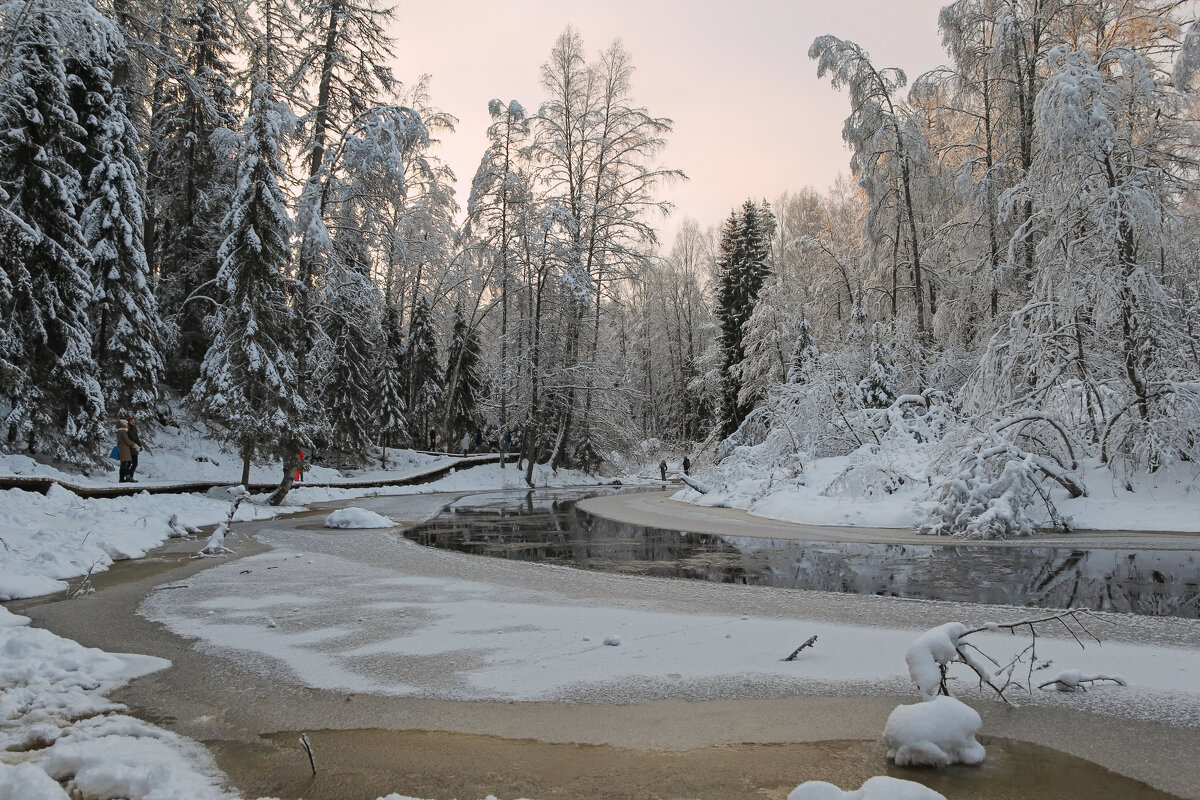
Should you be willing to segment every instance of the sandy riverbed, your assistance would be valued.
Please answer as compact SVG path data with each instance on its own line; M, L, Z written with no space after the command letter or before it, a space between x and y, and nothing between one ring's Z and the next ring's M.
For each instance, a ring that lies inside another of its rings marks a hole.
M163 571L110 585L85 601L51 602L26 609L36 623L92 646L171 658L172 669L139 680L115 695L146 718L207 743L236 785L250 796L369 799L388 791L428 797L608 797L779 797L804 779L825 779L851 789L872 773L910 774L887 767L878 739L887 715L897 703L912 700L898 693L794 691L792 687L724 687L721 700L680 692L641 688L627 697L596 698L586 702L497 702L387 696L316 689L261 659L243 658L213 645L190 641L135 613L147 596L191 591L190 581L214 561L159 562ZM996 738L988 771L962 770L924 777L951 799L993 797L1064 797L1063 786L1093 787L1081 797L1163 797L1134 780L1181 797L1200 799L1200 715L1185 710L1176 726L1068 708L1038 707L1010 708L985 700L972 702L984 716L984 734L1056 748L1036 751ZM973 606L641 579L631 603L664 609L701 608L716 613L794 614L797 608L822 620L919 627L979 613ZM601 576L407 548L407 570L429 575L452 571L458 579L501 580L527 591L566 591L599 600L611 585ZM1108 634L1118 640L1148 640L1200 653L1200 624L1193 621L1129 619ZM304 519L239 525L260 541L298 541L318 547L324 534ZM447 498L425 496L355 501L360 507L386 502L393 517L409 522L425 518ZM318 776L314 779L294 741L299 731L307 731L317 746ZM234 543L243 557L266 548L240 537ZM1006 785L996 778L1006 765L1021 781ZM1061 753L1099 763L1117 774L1100 772ZM653 502L654 495L623 495L635 502ZM227 560L221 569L240 574Z

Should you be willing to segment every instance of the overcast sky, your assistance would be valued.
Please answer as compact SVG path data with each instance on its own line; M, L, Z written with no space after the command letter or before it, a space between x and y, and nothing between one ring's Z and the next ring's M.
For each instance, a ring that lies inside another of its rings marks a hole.
M717 224L747 197L773 199L784 191L812 186L822 190L848 169L849 154L839 135L848 110L848 97L818 78L806 51L815 37L828 33L859 43L880 67L901 67L911 80L945 60L937 27L937 13L948 0L638 0L438 0L398 4L396 74L408 85L425 72L430 75L432 104L460 118L457 131L444 137L443 156L458 176L458 198L464 206L471 179L485 147L489 99L517 100L533 113L544 98L538 75L558 35L570 24L580 31L590 58L618 37L633 57L633 99L653 114L675 121L662 163L683 170L690 179L664 191L663 196L676 204L673 220L662 224L667 248L680 216L692 216L705 226Z

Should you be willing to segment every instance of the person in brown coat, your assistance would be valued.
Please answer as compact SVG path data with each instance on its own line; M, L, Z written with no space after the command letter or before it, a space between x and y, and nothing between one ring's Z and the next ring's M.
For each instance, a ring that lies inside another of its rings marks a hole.
M118 446L118 452L120 465L119 474L119 482L138 482L132 478L133 455L142 448L130 438L127 420L122 419L117 422Z

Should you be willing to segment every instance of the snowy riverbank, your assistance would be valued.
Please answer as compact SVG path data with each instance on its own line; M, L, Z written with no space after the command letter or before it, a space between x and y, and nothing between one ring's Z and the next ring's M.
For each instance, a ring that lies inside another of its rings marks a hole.
M140 613L199 643L214 665L236 663L263 680L262 694L300 686L308 695L303 710L276 703L229 711L245 729L302 730L307 719L344 719L347 693L373 697L370 707L402 714L409 725L436 728L452 717L467 729L490 725L462 710L489 701L622 709L678 700L732 703L729 717L643 727L634 738L627 724L603 727L585 713L571 728L523 726L505 735L609 741L664 749L735 741L793 741L798 736L864 736L860 719L850 733L843 713L800 734L792 704L827 696L868 698L913 697L903 660L906 645L927 627L955 620L973 624L1022 616L1023 610L658 580L488 559L418 547L395 533L329 529L266 518L281 511L250 502L238 516L263 528L255 538L272 549L213 567L144 600ZM115 685L170 662L112 655L33 628L5 610L0 629L0 673L8 716L2 730L10 742L39 743L0 756L0 788L12 786L22 800L63 800L63 785L109 786L95 797L233 799L209 755L190 740L124 715L105 695ZM1104 646L1081 649L1071 639L1049 636L1038 647L1063 668L1122 674L1130 684L1079 694L1033 691L1015 717L984 695L963 689L961 696L984 712L984 733L1041 742L1170 789L1200 784L1187 766L1162 769L1174 743L1200 745L1200 698L1192 666L1200 655L1200 624L1190 620L1107 617ZM187 525L217 521L229 507L223 499L189 495L161 495L85 501L61 489L44 496L18 491L0 492L0 535L15 548L0 561L0 584L23 594L109 565L114 557L135 557L155 545L172 513ZM288 498L296 507L337 499L394 519L423 519L442 505L430 492L480 492L524 486L518 471L496 465L465 470L428 485L381 490L298 487ZM777 711L756 710L753 730L743 730L737 704L767 702ZM814 634L819 643L794 662L781 661L783 653ZM541 482L562 485L595 481L586 475L538 475ZM1072 736L1078 717L1082 715L1104 736ZM387 722L359 709L352 725L387 727ZM980 644L1002 649L1008 638L989 633ZM422 718L411 703L442 703ZM1125 741L1124 729L1138 729L1139 742ZM878 735L883 723L864 721Z

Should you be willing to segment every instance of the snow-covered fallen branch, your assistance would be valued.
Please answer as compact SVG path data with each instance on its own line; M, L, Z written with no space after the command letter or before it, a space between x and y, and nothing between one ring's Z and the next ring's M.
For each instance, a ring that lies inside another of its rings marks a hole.
M685 474L678 475L682 481L691 488L700 493L705 494L709 493L712 490L706 485Z
M231 490L232 501L226 519L218 524L205 546L196 555L200 557L234 553L233 551L224 545L224 539L242 502L249 497L249 493L244 486L239 486Z
M1040 668L1037 653L1039 626L1062 627L1083 649L1085 637L1100 644L1100 640L1083 622L1093 616L1085 610L1070 610L1038 618L1006 623L988 623L971 629L959 622L947 623L925 632L910 645L906 657L910 675L924 700L950 694L947 684L948 670L952 663L963 663L975 673L981 687L987 685L1002 701L1010 702L1005 692L1016 686L1032 692L1032 673ZM1003 664L966 639L975 633L1007 631L1012 634L1026 633L1030 642ZM1027 666L1024 683L1014 680L1015 671L1023 664Z
M1085 684L1093 685L1098 682L1110 681L1124 687L1126 683L1123 678L1101 674L1085 675L1079 669L1069 669L1061 672L1048 681L1038 685L1039 690L1052 687L1061 692L1087 691Z
M200 528L180 522L177 514L172 514L168 522L169 532L168 538L185 538L192 535L197 535L201 533Z

